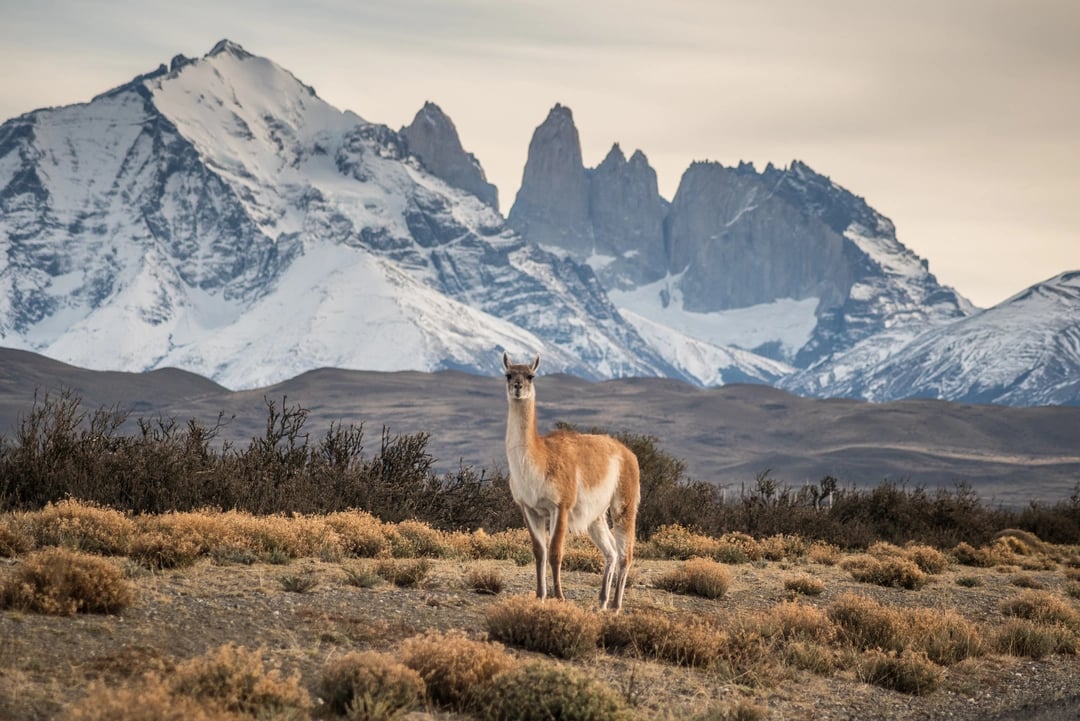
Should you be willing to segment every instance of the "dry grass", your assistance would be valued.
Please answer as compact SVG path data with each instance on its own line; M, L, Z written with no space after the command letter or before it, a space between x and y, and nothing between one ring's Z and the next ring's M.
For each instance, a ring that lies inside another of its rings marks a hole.
M993 640L994 648L1001 653L1038 659L1057 653L1076 655L1080 647L1076 635L1061 625L1048 625L1021 618L1013 618L1007 620L997 631Z
M277 667L266 668L261 652L226 644L206 656L193 659L178 666L167 681L173 695L189 697L214 709L259 718L304 718L312 706L312 701L297 675L284 677Z
M483 718L493 721L597 721L628 721L633 717L622 700L613 690L579 670L547 663L534 662L520 665L497 675L492 681L484 703Z
M877 650L868 650L860 658L857 667L859 677L866 682L904 693L915 695L925 695L931 693L939 687L943 677L942 669L929 660L925 654L908 650L898 653L894 652L888 653Z
M819 540L811 543L807 551L807 560L812 563L829 566L835 565L839 563L843 556L841 549L836 545Z
M807 574L803 574L796 577L786 579L784 582L784 588L793 593L811 596L816 596L822 594L825 589L825 585L823 581Z
M334 714L346 716L353 721L392 721L417 706L425 693L425 683L418 673L386 654L375 652L350 652L323 665L318 686L318 696Z
M494 640L510 645L564 659L579 659L596 653L601 628L601 621L597 614L582 609L570 603L551 600L544 602L526 596L515 596L488 607L485 614L487 631Z
M821 643L832 643L836 637L837 629L825 611L817 607L794 601L787 601L776 605L764 612L758 614L752 621L763 636L773 639L811 641Z
M384 580L398 587L417 587L426 579L432 568L431 562L427 559L387 559L376 562L375 573Z
M731 570L725 565L709 559L701 558L692 558L677 568L657 578L655 582L656 586L674 593L694 595L710 599L719 598L726 594L731 585L733 576Z
M47 506L39 512L30 515L32 532L36 546L62 546L77 550L106 555L125 555L136 530L136 524L128 515L115 510L73 500L65 500Z
M496 567L488 565L472 566L466 570L465 579L467 586L477 593L489 595L498 595L505 587L505 579L501 571Z
M430 633L408 639L401 645L400 652L402 663L417 672L424 681L428 698L438 705L455 709L477 708L482 702L488 685L495 676L510 669L515 662L501 644L471 640L458 633Z
M881 558L866 554L849 558L840 563L842 569L849 572L855 581L888 587L899 587L911 590L922 588L928 582L928 577L913 560L898 556L889 556Z
M30 554L0 588L0 608L11 608L52 615L70 615L76 613L119 613L135 601L134 587L114 562L93 555L64 548L50 548Z
M1037 590L1027 590L1011 598L1003 600L999 605L1000 611L1007 616L1012 616L1044 624L1058 624L1080 633L1080 613L1067 601L1052 592Z
M855 648L861 650L876 649L898 651L903 650L907 644L907 637L901 617L896 610L883 606L870 598L852 593L845 593L827 607L827 616L837 626L841 639Z

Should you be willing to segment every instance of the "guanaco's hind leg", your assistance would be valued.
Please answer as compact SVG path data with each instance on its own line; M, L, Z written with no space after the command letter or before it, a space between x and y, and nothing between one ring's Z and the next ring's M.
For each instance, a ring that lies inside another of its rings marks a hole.
M602 610L608 607L612 586L615 575L618 555L615 537L607 523L605 514L593 521L588 528L589 534L595 544L603 554L605 561L602 576L599 598L599 607Z
M550 543L549 560L552 572L553 596L563 601L564 597L561 587L561 568L564 552L564 544L568 523L568 508L560 507L554 516L554 526L552 530Z

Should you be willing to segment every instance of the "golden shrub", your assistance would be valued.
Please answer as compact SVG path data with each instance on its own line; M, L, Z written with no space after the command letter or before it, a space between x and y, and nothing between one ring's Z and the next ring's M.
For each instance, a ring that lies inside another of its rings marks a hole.
M841 549L836 545L826 542L818 540L811 543L807 551L807 560L812 563L823 565L832 566L840 562L843 555Z
M10 558L29 552L34 546L33 528L27 513L2 513L0 517L0 557Z
M135 601L134 588L115 563L103 558L67 548L47 548L29 555L0 586L0 607L20 609L52 615L70 615L77 612L96 613L119 613Z
M675 619L659 611L651 610L641 610L618 615L604 616L601 638L604 648L609 651L621 651L682 666L697 667L713 667L721 660L725 639L717 628L697 618Z
M383 579L399 587L415 587L420 585L430 572L432 567L430 560L425 558L417 559L384 559L377 562L375 568L375 573Z
M490 686L484 706L484 717L491 721L548 721L555 719L568 721L628 721L632 716L617 693L577 669L545 663L534 662L517 666L494 677Z
M942 669L928 659L924 653L909 650L888 653L877 650L869 650L864 653L857 666L858 675L863 681L903 693L914 695L923 695L931 693L939 687L943 677Z
M601 622L597 614L584 610L570 603L553 600L542 602L534 598L523 596L515 596L489 606L485 613L487 631L494 640L510 645L566 659L576 659L595 653L600 635Z
M896 611L880 604L870 598L852 593L846 593L827 607L826 612L829 618L838 628L840 639L858 649L878 649L900 651L908 645L906 629L902 619Z
M505 580L501 571L493 566L483 565L479 566L473 566L466 570L465 579L467 586L477 593L495 595L499 594L505 586Z
M300 717L312 707L311 697L301 684L299 674L284 678L278 667L267 669L259 652L236 646L229 643L201 657L192 659L179 665L168 680L169 688L174 695L193 698L213 708L260 718Z
M104 686L91 685L86 696L64 708L60 717L62 721L235 721L236 716L221 711L208 709L195 699L187 697L176 697L170 691L166 683L159 678L153 677L131 687L112 688Z
M370 513L358 510L331 513L323 517L324 521L337 535L344 555L365 558L372 558L388 555L390 548L390 542L385 524Z
M131 518L122 512L86 502L69 499L48 505L40 511L28 515L37 546L63 546L74 549L107 555L125 555L136 529L136 524Z
M771 561L794 560L805 556L809 549L809 544L801 536L788 534L778 534L759 540L757 545L763 558Z
M1044 624L1059 624L1080 632L1080 615L1070 603L1053 592L1038 590L1026 590L1011 598L999 602L999 611L1008 616L1013 616Z
M650 554L662 559L685 560L694 557L714 557L719 551L720 543L717 539L694 533L682 525L662 525L657 529L649 540L647 548Z
M731 584L733 575L730 569L725 565L706 558L692 558L676 568L658 577L655 582L658 587L674 593L693 595L711 599L716 599L726 594Z
M455 555L455 548L448 534L419 521L407 520L396 524L388 530L388 537L390 541L392 555L399 558L414 558L418 557L435 558L449 557Z
M913 609L906 612L911 628L910 634L911 642L925 653L931 661L943 666L952 665L966 659L981 656L986 652L987 645L978 626L951 609Z
M354 721L389 721L417 706L425 691L424 681L417 672L386 654L375 652L352 652L327 662L322 668L317 693L331 711L339 715L347 715Z
M888 557L880 558L867 554L847 558L841 562L840 567L849 572L854 580L877 585L898 587L913 590L923 587L928 581L927 575L912 561L902 557Z
M756 617L755 624L763 636L788 640L800 640L826 643L832 641L836 634L836 628L826 612L819 608L795 601L785 601L774 606Z
M491 679L514 665L514 660L501 644L472 640L458 633L430 633L408 639L400 647L402 663L417 672L424 681L428 697L436 704L456 709L475 708L480 702Z
M786 579L784 583L784 588L790 592L811 596L817 596L824 592L825 586L823 581L808 574L803 574L798 576Z

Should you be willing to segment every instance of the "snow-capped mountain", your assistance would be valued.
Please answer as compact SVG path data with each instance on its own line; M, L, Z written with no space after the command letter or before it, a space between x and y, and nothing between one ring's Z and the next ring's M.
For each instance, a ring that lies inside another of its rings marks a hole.
M287 71L225 40L200 59L181 57L83 104L33 111L0 124L0 343L88 368L139 371L175 365L236 389L267 385L325 365L349 369L496 372L503 347L516 355L545 354L545 369L595 379L634 376L671 377L707 386L736 382L770 383L802 394L886 399L923 396L1014 404L1079 404L1077 342L1080 301L1075 273L1055 278L982 313L930 274L927 263L898 242L893 224L855 195L797 160L786 168L693 163L670 203L659 196L655 174L641 150L627 158L617 143L598 168L584 169L571 111L557 104L532 140L521 190L505 220L478 160L462 148L452 121L430 102L400 132L333 107Z
M0 344L36 351L83 367L134 370L180 366L235 388L267 384L319 366L392 370L455 368L491 373L500 348L544 352L546 367L595 378L635 375L681 375L620 317L588 268L547 253L508 230L493 207L431 174L409 152L403 135L328 105L289 72L224 40L202 59L177 58L156 70L82 104L34 111L0 125Z
M794 375L782 381L785 388L810 395L861 397L879 402L911 397L939 398L963 402L1029 406L1042 405L1080 405L1080 272L1068 272L1039 283L996 306L971 317L932 330L897 348L894 352L873 362L854 351L839 356L827 364Z

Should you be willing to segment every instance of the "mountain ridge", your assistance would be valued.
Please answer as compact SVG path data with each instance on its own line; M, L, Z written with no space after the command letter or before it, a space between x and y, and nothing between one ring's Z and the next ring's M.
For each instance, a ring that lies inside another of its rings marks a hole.
M966 329L1007 315L980 311L929 273L928 263L898 241L893 223L856 195L796 159L786 168L694 162L671 203L661 197L644 151L627 156L616 142L597 168L584 168L571 109L557 103L534 134L521 187L506 218L476 156L462 148L451 119L431 101L399 132L328 104L290 72L226 39L200 58L181 56L81 104L35 110L0 125L0 342L89 367L137 370L180 365L235 388L262 386L314 367L435 370L451 368L486 374L492 350L544 354L552 369L592 379L665 376L704 385L743 382L771 384L806 394L891 398L952 393L933 380L942 370L904 375L889 359L911 356L920 341L957 342ZM1025 355L1056 370L1047 375L1030 366L1004 378L1000 391L956 396L1012 404L1080 404L1080 391L1066 380L1080 369L1071 345L1049 345L1050 356ZM983 366L957 366L972 382L1017 366L988 334L966 334L966 341L988 345ZM1053 332L1071 339L1080 300L1072 295ZM889 385L887 373L906 380Z

